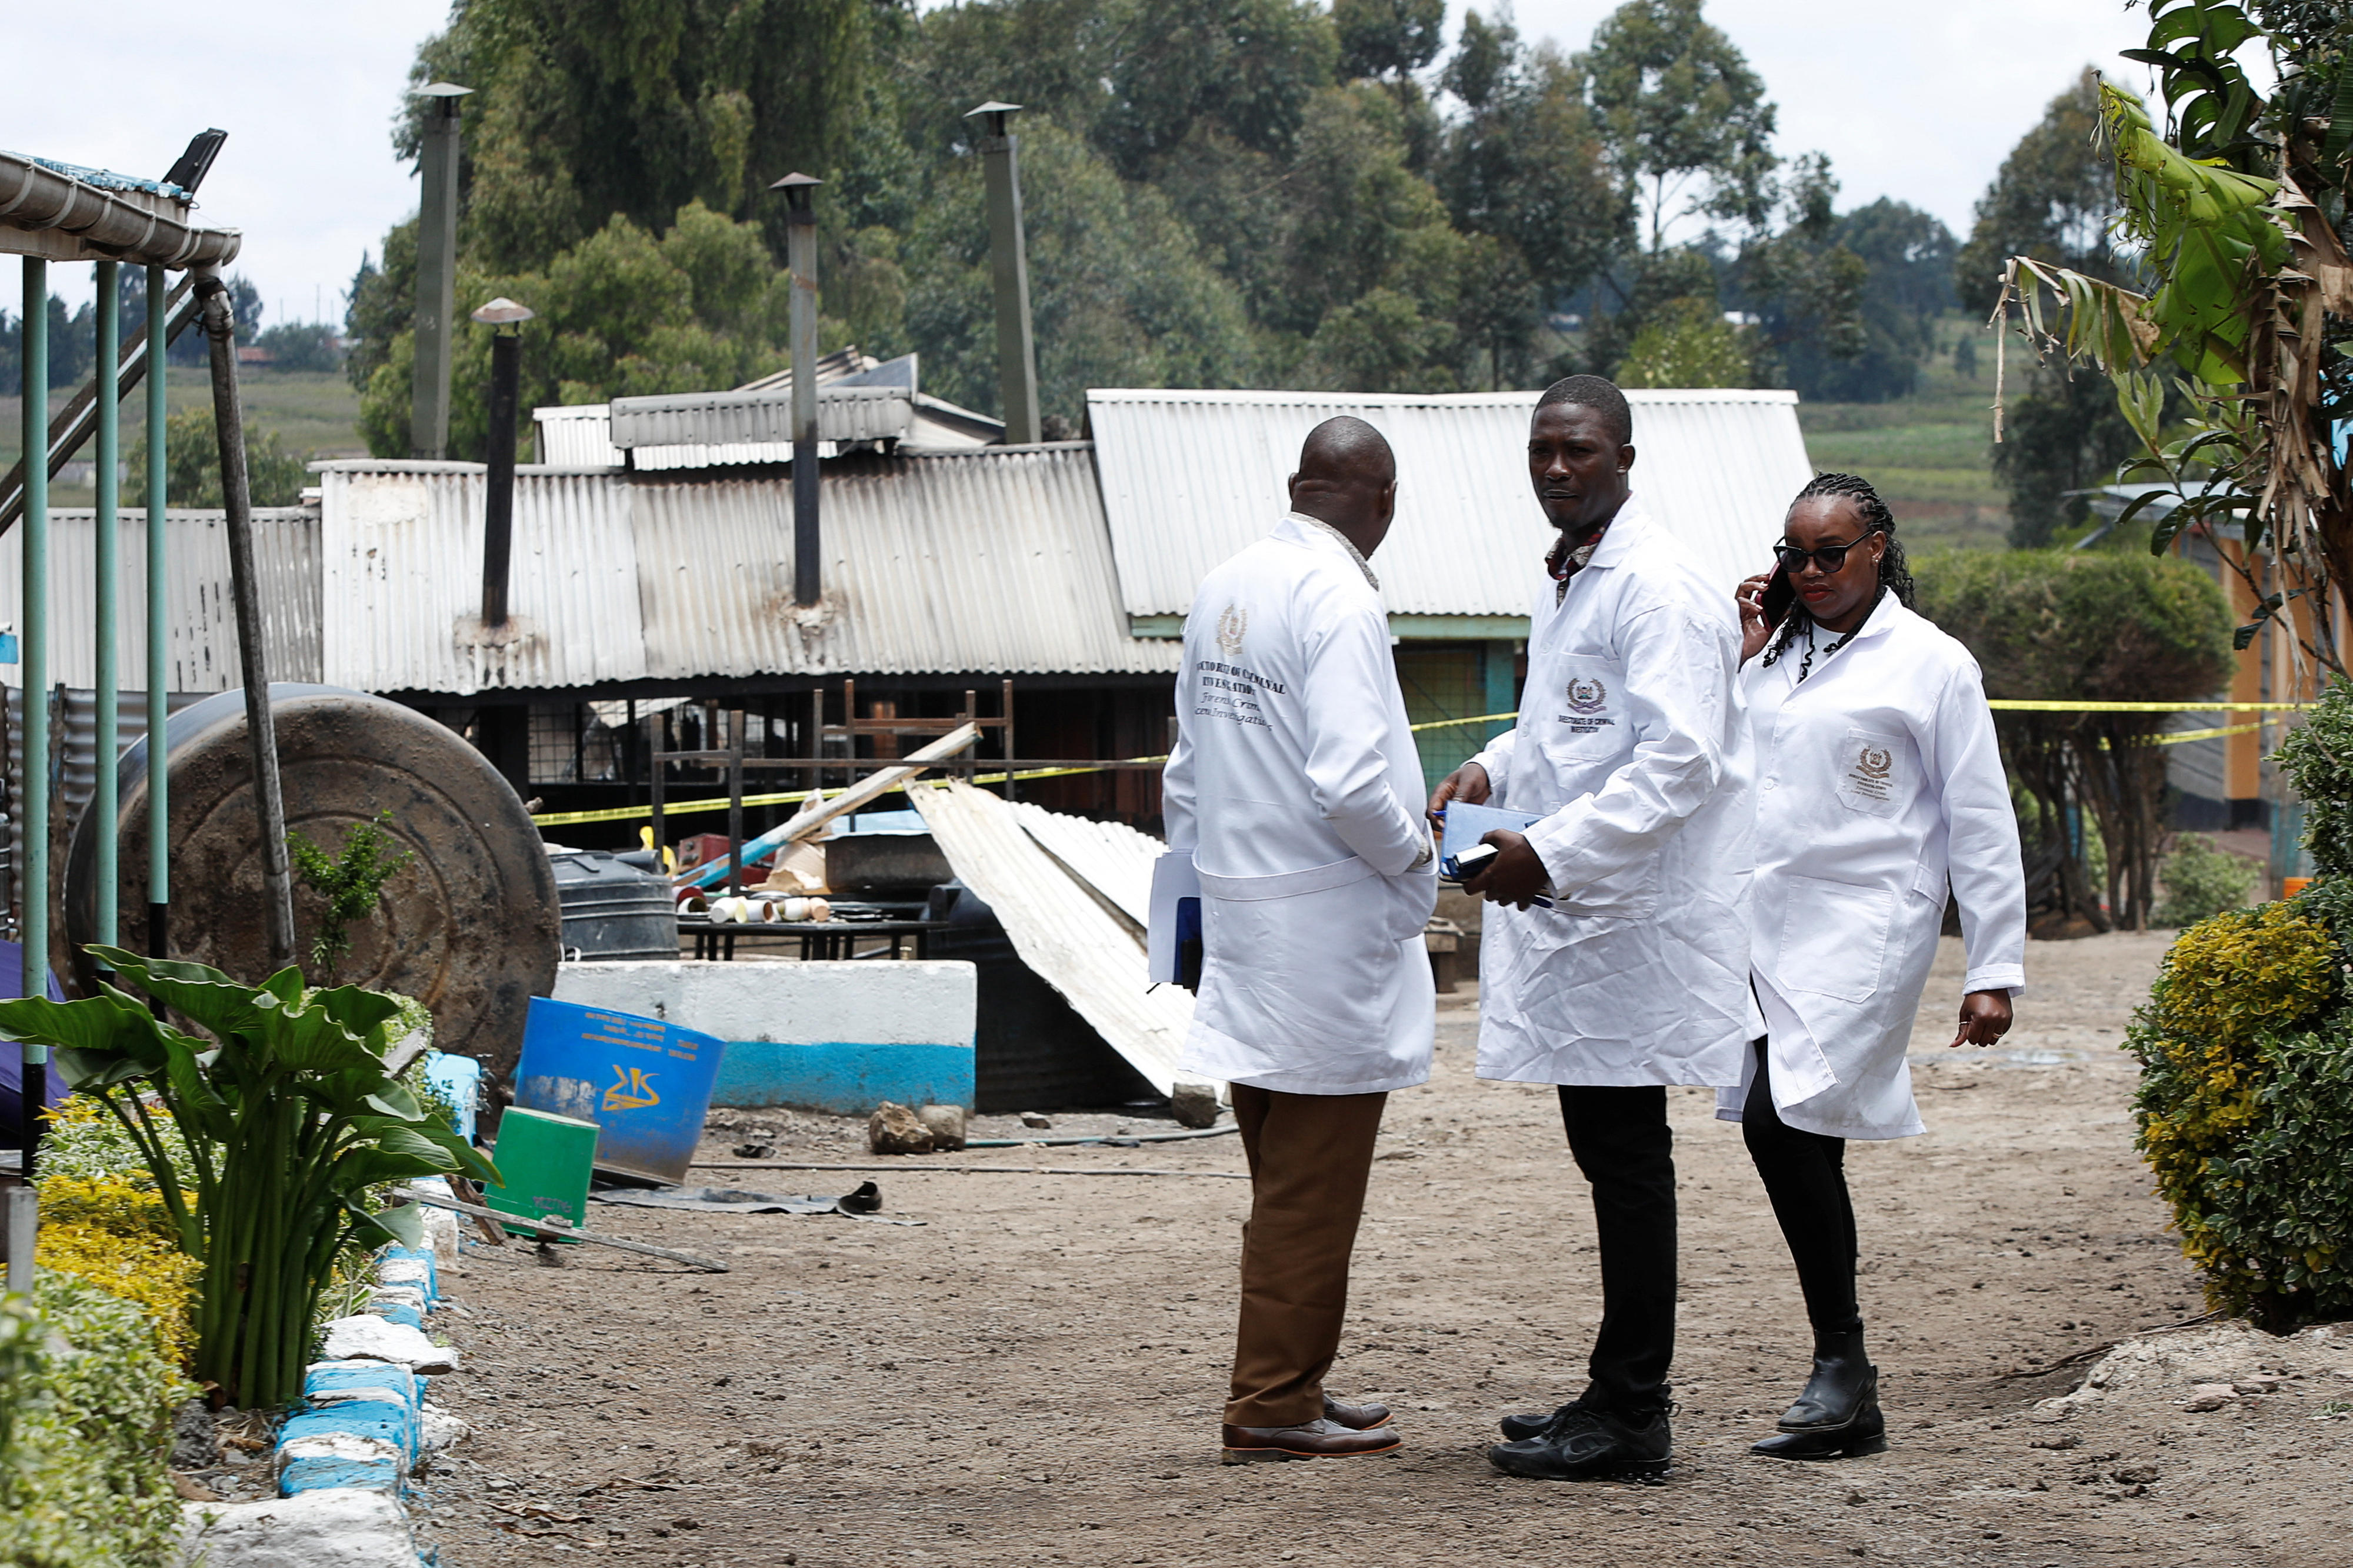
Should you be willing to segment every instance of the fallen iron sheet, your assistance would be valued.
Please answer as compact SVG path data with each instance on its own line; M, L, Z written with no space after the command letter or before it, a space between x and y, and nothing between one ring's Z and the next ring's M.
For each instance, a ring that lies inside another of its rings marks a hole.
M596 1190L590 1195L594 1201L620 1205L703 1212L748 1214L840 1215L854 1218L900 1226L919 1226L928 1222L887 1217L881 1214L881 1199L877 1184L870 1180L850 1192L836 1196L804 1194L779 1195L733 1188L706 1187L664 1191L618 1188Z
M1164 1096L1175 1088L1179 1050L1191 1024L1193 997L1178 987L1151 985L1144 944L1128 922L1024 829L1021 816L1001 799L976 787L950 780L938 787L913 789L911 798L960 880L993 910L1018 957L1064 997L1099 1035Z

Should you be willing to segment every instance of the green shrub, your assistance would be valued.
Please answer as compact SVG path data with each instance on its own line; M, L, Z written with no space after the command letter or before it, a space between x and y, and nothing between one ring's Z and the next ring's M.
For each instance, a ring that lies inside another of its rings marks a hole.
M2185 1253L2201 1270L2210 1305L2275 1324L2353 1309L2353 1256L2340 1255L2339 1240L2353 1224L2353 1015L2343 1006L2341 940L2298 901L2220 914L2184 931L2166 957L2149 1002L2137 1015L2126 1042L2143 1068L2135 1104L2141 1151L2173 1213Z
M70 1276L43 1272L34 1298L0 1298L0 1562L11 1568L157 1568L175 1561L181 1508L166 1468L174 1407L196 1392L156 1354L152 1327L139 1309Z
M2276 762L2306 805L2305 842L2319 878L2353 877L2353 684L2341 678L2332 680L2304 721L2292 731L2276 752Z
M2217 848L2211 840L2196 834L2183 834L2162 864L2159 876L2166 896L2153 916L2156 925L2189 927L2222 912L2246 907L2260 878L2260 868L2243 858Z

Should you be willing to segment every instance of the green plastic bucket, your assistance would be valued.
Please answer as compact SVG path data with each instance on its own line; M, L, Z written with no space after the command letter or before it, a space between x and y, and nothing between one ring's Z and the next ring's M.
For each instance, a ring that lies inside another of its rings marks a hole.
M502 1114L493 1158L505 1184L486 1186L484 1198L491 1208L533 1219L562 1218L575 1227L585 1225L586 1203L599 1131L596 1122L512 1106ZM511 1234L531 1235L515 1229Z

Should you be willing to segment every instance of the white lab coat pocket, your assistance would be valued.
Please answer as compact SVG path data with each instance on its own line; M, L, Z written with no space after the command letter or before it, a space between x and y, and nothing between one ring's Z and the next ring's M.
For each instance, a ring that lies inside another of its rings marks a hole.
M1543 661L1549 687L1541 700L1551 704L1544 712L1541 732L1546 752L1556 760L1580 764L1614 763L1630 753L1634 744L1625 690L1624 665L1620 660L1597 656L1558 655ZM1523 700L1524 710L1539 700L1533 689Z
M1312 1056L1334 1047L1358 1048L1385 1036L1402 941L1423 929L1434 894L1435 880L1425 873L1384 879L1360 859L1296 872L1260 877L1201 876L1208 961L1198 1013L1210 1026L1237 1039L1261 1044L1285 1041Z
M1838 799L1850 809L1874 816L1894 816L1908 801L1915 783L1911 744L1905 738L1850 727L1835 757Z
M1855 1004L1869 1000L1876 993L1895 908L1895 895L1887 889L1865 887L1794 875L1790 879L1775 977L1783 989L1811 993Z

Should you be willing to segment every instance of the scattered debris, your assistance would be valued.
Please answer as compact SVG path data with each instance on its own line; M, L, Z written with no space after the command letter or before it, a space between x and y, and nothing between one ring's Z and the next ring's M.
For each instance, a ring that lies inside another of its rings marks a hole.
M822 1215L838 1214L855 1218L881 1220L881 1198L877 1184L868 1180L851 1192L836 1196L800 1194L780 1195L732 1188L702 1188L654 1191L640 1189L607 1189L591 1193L592 1200L618 1205L722 1213ZM885 1223L919 1226L925 1222L904 1220L881 1220Z
M448 1200L412 1188L406 1195L412 1201L489 1219L516 1229L533 1231L543 1248L551 1238L569 1239L670 1259L712 1273L728 1273L728 1266L673 1249L591 1233L545 1220L536 1220Z
M962 1150L965 1145L965 1113L962 1106L930 1104L919 1108L917 1115L922 1123L932 1132L934 1150L944 1151Z
M1169 1097L1170 1109L1179 1126L1197 1130L1212 1128L1219 1120L1219 1108L1217 1086L1203 1082L1179 1081L1174 1087Z
M1019 1120L1024 1126L1035 1130L1050 1130L1054 1124L1051 1118L1045 1113L1035 1111L1025 1111L1020 1114Z
M771 1143L755 1142L741 1143L733 1146L732 1152L735 1157L742 1159L765 1159L775 1153L775 1146Z
M912 1108L885 1100L871 1114L868 1131L870 1150L878 1154L926 1154L934 1148L934 1136L932 1131Z

